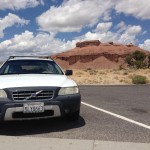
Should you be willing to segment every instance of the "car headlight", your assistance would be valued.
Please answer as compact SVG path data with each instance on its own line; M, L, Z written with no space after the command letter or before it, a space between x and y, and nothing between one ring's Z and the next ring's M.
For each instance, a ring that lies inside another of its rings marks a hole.
M0 98L7 98L7 95L5 91L4 90L0 90Z
M79 88L77 87L63 87L59 90L58 95L66 95L75 94L79 93Z

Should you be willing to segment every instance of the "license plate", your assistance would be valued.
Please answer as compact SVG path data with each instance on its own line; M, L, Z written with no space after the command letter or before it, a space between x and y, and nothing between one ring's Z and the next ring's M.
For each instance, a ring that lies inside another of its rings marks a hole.
M23 112L26 113L39 113L44 112L44 103L38 102L36 103L25 103L23 107Z

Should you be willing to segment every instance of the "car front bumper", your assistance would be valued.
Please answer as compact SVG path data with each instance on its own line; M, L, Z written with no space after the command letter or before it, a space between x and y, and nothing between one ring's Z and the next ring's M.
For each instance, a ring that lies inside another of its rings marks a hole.
M80 110L81 98L80 94L73 94L75 95L59 96L58 96L51 100L30 101L11 101L8 99L7 99L0 101L0 119L1 121L20 120L27 120L44 118L48 118L64 116L68 113L73 113ZM34 103L35 102L44 102L44 112L42 113L28 114L24 114L23 111L23 107L24 103L30 103L30 102Z

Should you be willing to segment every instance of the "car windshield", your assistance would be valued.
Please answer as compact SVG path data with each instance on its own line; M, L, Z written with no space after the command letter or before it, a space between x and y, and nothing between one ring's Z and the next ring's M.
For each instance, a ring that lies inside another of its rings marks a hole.
M62 70L60 68L54 61L46 60L10 60L8 61L4 64L0 70L0 75L17 74L63 74Z

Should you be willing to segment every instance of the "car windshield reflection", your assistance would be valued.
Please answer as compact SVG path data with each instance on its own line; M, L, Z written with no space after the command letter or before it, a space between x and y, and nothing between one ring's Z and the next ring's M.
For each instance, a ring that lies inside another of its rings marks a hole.
M0 70L0 74L3 75L20 74L63 74L62 70L59 67L55 62L46 60L15 60L11 61L11 60L7 62Z

